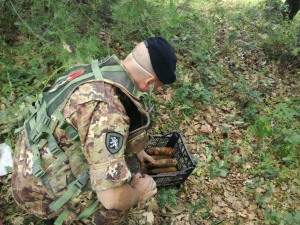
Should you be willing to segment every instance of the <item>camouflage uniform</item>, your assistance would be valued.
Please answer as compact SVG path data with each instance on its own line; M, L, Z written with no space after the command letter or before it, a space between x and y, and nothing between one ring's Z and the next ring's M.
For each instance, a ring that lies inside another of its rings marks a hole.
M51 188L50 192L41 181L32 175L32 153L25 132L23 131L16 145L14 159L14 163L12 181L12 189L15 200L29 213L44 219L48 219L56 217L67 207L71 212L66 221L71 221L85 208L91 205L96 196L96 191L100 191L120 186L131 179L131 174L125 162L124 153L128 136L130 130L137 128L140 124L134 124L130 117L134 117L138 114L137 110L131 110L133 104L125 94L118 88L111 84L100 81L95 81L82 84L72 93L62 111L63 115L67 120L78 132L81 146L75 149L76 144L63 129L56 128L53 135L59 144L60 148L68 155L70 159L63 162L62 165L49 172ZM50 205L56 196L65 189L66 185L71 178L66 171L71 170L74 175L82 175L87 168L90 172L90 180L78 196L72 197L71 201L58 212L54 212L50 210ZM110 224L121 220L128 211L114 210L108 210L100 203L95 213L91 216L85 219L75 221L71 224ZM119 151L113 154L108 151L105 142L107 132L116 132L124 137L123 144ZM47 168L56 159L49 151L48 143L40 151L43 168Z

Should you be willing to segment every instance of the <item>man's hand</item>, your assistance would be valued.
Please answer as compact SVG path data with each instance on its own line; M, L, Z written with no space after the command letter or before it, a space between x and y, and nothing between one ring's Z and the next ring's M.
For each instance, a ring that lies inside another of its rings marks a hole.
M144 167L144 162L147 161L154 164L155 162L155 160L143 150L141 150L141 151L137 153L137 157L140 164L141 169L145 168Z
M138 202L144 202L146 201L157 193L156 183L153 178L146 174L142 175L139 173L138 173L134 175L130 183L130 185L133 189L137 189L138 190L140 194L140 198Z
M102 191L97 191L97 195L99 200L104 206L107 209L111 209L126 210L132 207L141 202L146 201L157 193L156 183L153 178L147 175L141 175L139 172L132 177L130 184L126 183L119 187L107 189Z

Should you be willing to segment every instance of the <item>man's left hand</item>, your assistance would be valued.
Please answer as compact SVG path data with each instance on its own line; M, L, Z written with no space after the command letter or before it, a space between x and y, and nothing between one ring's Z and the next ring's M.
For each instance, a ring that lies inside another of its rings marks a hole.
M140 164L141 169L143 169L145 164L143 163L146 161L147 161L154 164L155 162L155 160L143 150L141 150L141 151L137 153L137 157Z

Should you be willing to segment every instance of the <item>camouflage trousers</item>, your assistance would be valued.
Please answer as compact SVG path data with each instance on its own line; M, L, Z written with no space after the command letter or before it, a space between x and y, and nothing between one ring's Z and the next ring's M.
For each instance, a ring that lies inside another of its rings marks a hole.
M26 135L22 135L16 145L14 156L14 162L12 178L11 182L12 192L13 196L15 200L22 208L28 212L28 214L32 214L40 218L44 219L48 219L55 218L60 215L56 212L51 211L50 206L54 199L50 197L40 179L38 179L32 175L32 153L28 146L25 136ZM88 225L103 225L122 224L122 220L127 216L128 210L124 211L118 210L109 210L105 209L103 205L99 202L96 212L89 217L85 219L66 222L63 224ZM81 212L77 213L77 215ZM77 217L75 216L73 219Z
M66 222L63 224L82 225L127 225L126 218L126 214L128 213L120 213L120 210L104 210L100 208L99 210L89 217L85 219L79 220L74 220L70 223ZM45 224L53 225L55 221L56 218L49 220L46 221L49 222Z
M117 225L126 224L125 221L125 215L120 212L122 211L118 210L104 210L106 211L104 214L104 211L100 209L91 216L88 218L78 221L73 221L72 224L77 225Z

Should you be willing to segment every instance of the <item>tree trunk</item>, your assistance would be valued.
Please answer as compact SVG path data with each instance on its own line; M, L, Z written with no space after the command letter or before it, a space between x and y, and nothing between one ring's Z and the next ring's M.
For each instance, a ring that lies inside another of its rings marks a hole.
M283 15L285 19L293 20L293 19L299 10L300 8L300 0L286 0L284 4L284 6L282 12Z

